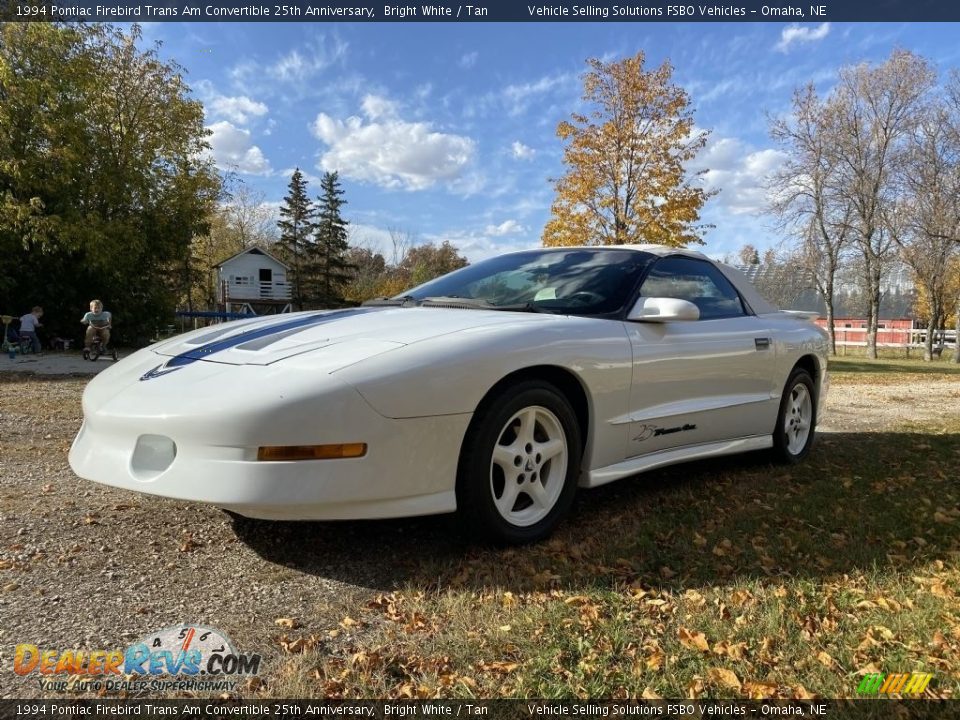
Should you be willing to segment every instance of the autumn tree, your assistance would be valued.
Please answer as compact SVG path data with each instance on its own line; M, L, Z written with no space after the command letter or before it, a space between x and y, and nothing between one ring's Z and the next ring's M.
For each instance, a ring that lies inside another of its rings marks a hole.
M352 275L344 290L344 298L350 302L359 303L382 295L378 290L387 271L387 265L384 255L368 247L351 247L346 254L346 259L353 269Z
M892 206L897 193L897 169L905 162L906 142L917 121L924 101L934 85L935 73L925 59L907 51L897 50L881 65L862 64L841 69L838 84L828 102L834 130L830 151L836 154L838 169L836 188L841 203L850 210L850 236L862 262L862 282L868 306L867 356L877 358L876 338L878 326L882 279L885 271L896 255L891 229L886 222L885 209Z
M840 141L838 124L827 103L818 96L814 87L809 85L794 93L790 115L773 119L770 132L786 155L786 160L769 181L769 207L779 220L781 229L798 240L793 258L801 272L813 280L825 304L832 353L836 355L835 309L837 280L844 254L849 249L852 230L853 200L842 188Z
M321 193L317 200L315 215L313 242L307 247L310 258L310 284L315 288L311 299L325 307L340 305L343 301L343 286L352 278L351 267L346 255L349 250L347 224L340 211L345 203L337 172L325 172L321 180Z
M304 307L307 291L307 280L308 246L314 227L314 209L307 193L307 182L299 168L295 168L288 186L288 192L279 211L281 218L278 222L280 233L277 245L290 269L290 280L293 304L301 311Z
M709 194L697 185L686 166L706 144L708 133L695 128L687 91L672 83L673 68L667 60L656 69L646 70L643 51L619 61L588 60L589 69L583 77L583 102L591 108L587 114L575 113L557 126L557 136L567 144L564 151L565 176L555 181L556 198L542 238L545 246L584 245L614 245L643 242L679 246L701 242L700 211Z
M949 311L953 261L960 251L960 138L955 130L960 125L943 104L934 102L922 114L908 140L908 149L899 172L901 187L897 201L885 209L885 222L900 250L901 259L913 270L916 283L925 298L925 317L928 327L924 356L927 361L932 359L933 337L935 331L941 328Z
M241 250L252 247L269 248L277 239L277 228L274 211L267 203L265 193L254 189L237 177L229 177L224 199L218 206L218 211L222 213L225 225L234 236L234 240Z
M410 287L422 284L440 276L466 266L468 263L466 257L460 255L458 249L448 241L444 241L440 244L428 243L416 246L409 249L399 265L400 269L406 273Z
M960 265L960 256L956 256L950 261L945 273L945 288L943 304L941 308L942 318L938 330L944 330L948 327L955 327L960 318ZM918 282L913 304L913 311L919 317L930 318L934 313L929 296L925 290L924 285ZM931 334L936 330L931 327Z
M740 265L746 266L749 265L760 265L760 257L757 248L751 244L746 244L739 249L737 253L737 259Z
M395 252L393 261L388 263L382 254L365 247L356 247L349 249L348 258L353 266L353 278L345 290L346 297L352 301L359 302L374 298L389 297L465 266L469 262L449 240L439 243L413 244L414 236L406 231L390 232Z
M13 308L37 303L46 306L49 331L69 337L80 328L73 320L94 295L102 298L117 318L118 342L143 342L171 317L176 303L193 278L187 258L193 236L205 232L210 209L219 198L220 178L210 159L202 105L191 97L179 65L159 58L156 47L144 43L138 25L125 30L101 24L0 23L0 307Z
M960 103L960 71L953 69L946 87L945 102L948 111L953 121L950 126L950 131L954 142L960 144ZM954 315L955 345L953 362L960 364L960 262L953 262L952 270L947 276L951 278L949 281L954 289Z
M223 199L211 209L207 221L208 231L193 237L188 260L192 266L193 285L188 296L181 300L188 310L197 307L208 309L216 306L218 293L214 267L226 259L251 247L258 247L274 253L276 224L273 210L266 204L265 195L235 177L228 177Z
M752 283L760 294L773 304L781 308L790 308L798 298L810 285L808 273L804 271L795 252L788 252L781 254L772 249L768 249L761 260L757 256L756 272L752 279Z

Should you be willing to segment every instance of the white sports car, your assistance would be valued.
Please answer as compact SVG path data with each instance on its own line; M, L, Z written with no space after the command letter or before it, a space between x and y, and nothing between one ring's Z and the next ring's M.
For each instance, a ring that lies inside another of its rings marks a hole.
M70 452L70 464L79 476L126 489L215 505L245 516L282 520L382 518L458 511L476 533L499 542L524 543L547 535L569 510L577 486L593 487L654 468L693 459L770 448L781 461L796 462L808 453L827 386L826 335L804 315L779 311L762 298L741 274L696 252L646 246L541 249L512 253L469 266L395 297L351 309L253 318L191 332L143 349L97 375L83 395L84 422Z

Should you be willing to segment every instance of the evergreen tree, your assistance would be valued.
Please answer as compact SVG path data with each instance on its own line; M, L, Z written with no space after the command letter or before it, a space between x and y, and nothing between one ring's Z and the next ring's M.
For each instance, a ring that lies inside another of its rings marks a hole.
M302 310L308 294L307 288L311 250L310 236L315 227L314 220L315 211L307 194L307 183L300 170L296 168L291 178L288 194L284 198L284 205L278 210L282 219L278 223L281 232L278 245L290 267L292 290L292 301L298 310Z
M322 306L326 307L340 305L344 302L343 294L345 286L353 277L354 266L348 261L347 254L349 249L347 229L348 222L341 216L341 208L346 202L343 198L344 192L340 185L337 172L326 172L321 181L321 193L318 199L314 240L310 249L312 257L311 268L312 284L315 289L313 297Z

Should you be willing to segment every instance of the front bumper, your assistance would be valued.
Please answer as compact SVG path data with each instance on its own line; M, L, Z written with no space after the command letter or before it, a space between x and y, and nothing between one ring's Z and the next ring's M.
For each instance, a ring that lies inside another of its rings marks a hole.
M392 420L374 411L352 387L325 378L323 392L303 393L289 373L270 378L262 367L229 368L197 362L188 369L197 376L191 390L184 386L188 370L145 383L130 384L119 394L96 379L84 395L84 422L69 453L70 464L78 476L118 488L183 500L210 503L249 517L292 520L380 518L449 512L455 510L455 481L459 450L471 416L467 414ZM365 442L369 447L366 456L354 459L266 462L255 460L258 446L340 443ZM168 379L168 393L157 392Z

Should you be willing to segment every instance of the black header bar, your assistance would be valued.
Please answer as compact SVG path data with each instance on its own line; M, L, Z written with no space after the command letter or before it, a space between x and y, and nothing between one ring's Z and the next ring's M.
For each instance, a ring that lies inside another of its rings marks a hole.
M673 0L555 0L548 2L533 0L438 0L422 3L375 0L258 0L63 0L55 3L32 0L0 0L0 19L19 21L164 22L409 22L771 22L806 23L839 22L960 22L960 2L953 0L808 0L804 1L762 0L681 3Z
M569 700L553 701L531 700L461 700L382 701L378 700L338 701L290 699L236 700L199 699L183 700L156 700L140 698L127 700L98 699L58 700L0 700L0 720L37 720L53 718L83 718L90 720L129 718L136 720L167 719L171 717L256 719L260 718L338 720L434 720L438 718L466 720L647 720L651 718L685 720L708 718L714 720L787 717L814 720L881 720L907 717L916 720L955 717L959 701L877 699L852 701L824 700L713 700L709 699L643 700Z

